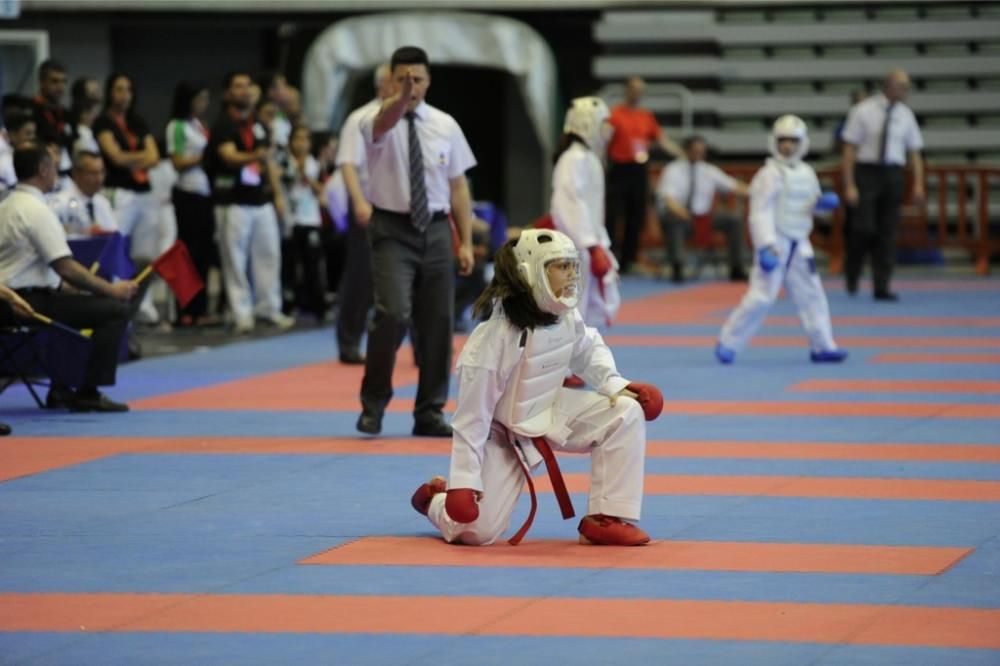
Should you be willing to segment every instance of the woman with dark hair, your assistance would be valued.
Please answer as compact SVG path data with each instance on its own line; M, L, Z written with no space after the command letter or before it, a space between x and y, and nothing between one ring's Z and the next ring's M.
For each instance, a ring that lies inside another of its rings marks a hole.
M100 149L93 131L93 126L100 112L100 101L87 97L73 100L69 115L73 136L72 154L79 152L89 152L100 153Z
M209 91L206 85L199 83L179 82L175 90L170 120L166 128L166 151L179 176L172 192L172 200L175 210L179 238L186 244L194 264L203 281L207 283L207 271L216 261L217 252L214 240L215 223L209 179L203 165L203 155L209 139L209 131L203 121L209 104ZM203 289L179 314L179 324L184 325L201 325L212 323L207 313L207 296Z
M134 97L131 77L116 72L107 78L105 89L104 108L92 127L106 165L105 186L115 212L120 232L131 239L131 258L140 266L149 263L160 254L162 229L160 223L159 206L151 191L148 170L156 166L160 158L156 142L147 125L134 111ZM140 308L140 316L145 323L157 323L160 317L147 293Z

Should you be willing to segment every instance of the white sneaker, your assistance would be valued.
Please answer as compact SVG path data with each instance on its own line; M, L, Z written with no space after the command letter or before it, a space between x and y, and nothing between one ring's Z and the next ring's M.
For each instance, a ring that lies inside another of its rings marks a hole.
M251 318L250 320L239 320L234 323L234 333L237 335L246 335L252 333L254 329L254 322Z
M292 328L296 322L295 318L279 312L269 317L268 321L280 330L286 330Z

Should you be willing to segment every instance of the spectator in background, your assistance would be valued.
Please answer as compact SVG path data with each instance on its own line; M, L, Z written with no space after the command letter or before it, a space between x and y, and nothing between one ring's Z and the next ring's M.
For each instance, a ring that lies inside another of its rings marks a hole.
M321 216L319 198L322 194L319 163L311 153L311 134L308 127L300 125L293 128L289 144L289 158L283 177L288 198L288 218L291 228L291 256L282 258L291 260L295 302L298 307L314 315L319 323L324 321L327 313L326 295L327 287L327 275L321 235Z
M235 333L245 334L254 330L255 316L285 330L294 325L294 320L281 312L280 256L280 233L277 208L285 208L273 159L269 129L255 117L251 101L251 80L248 74L236 71L227 75L225 82L224 109L211 131L206 153L217 216L219 245L226 295L233 314Z
M33 114L38 135L43 141L56 143L62 148L59 165L60 172L65 173L71 168L70 153L72 148L73 132L66 109L62 105L61 100L65 93L67 84L66 68L58 61L50 59L41 63L38 70L38 93L33 100Z
M288 86L285 100L284 113L289 122L293 128L300 125L305 124L300 90L296 87L292 86Z
M279 150L279 162L281 162L280 155L287 147L290 136L292 125L286 113L289 97L289 89L286 78L283 74L273 71L265 71L259 76L258 81L261 91L262 98L271 101L275 106L275 117L272 124L272 141Z
M132 81L126 74L116 73L108 77L105 88L105 105L93 128L107 171L105 182L122 234L129 237L131 258L140 270L158 256L162 232L157 201L151 191L149 171L159 163L160 156L154 136L150 133L146 124L134 111L134 99ZM140 318L144 323L157 324L160 318L148 291L140 307Z
M117 221L110 202L102 192L105 178L105 165L99 153L88 151L79 151L74 154L73 167L70 174L70 180L64 188L50 197L49 204L62 224L68 239L86 238L96 234L111 233L118 230Z
M70 122L73 129L73 139L72 150L74 154L79 151L100 152L99 146L93 132L93 125L100 112L100 101L87 97L79 99L74 99L69 114Z
M351 113L342 127L340 145L336 159L349 199L349 218L346 240L346 258L341 287L338 291L340 304L336 332L340 362L347 364L362 364L366 361L360 347L372 304L371 250L368 239L368 227L373 211L370 197L367 152L360 129L361 119L369 114L376 113L384 100L392 93L389 64L380 64L374 71L375 98Z
M667 153L675 157L683 157L682 150L662 131L653 113L639 106L646 85L639 76L626 80L624 102L611 108L610 122L614 130L607 148L608 166L606 197L606 223L613 249L625 273L633 272L636 266L639 240L646 219L649 196L647 165L651 147L654 142ZM625 222L619 235L619 218Z
M204 153L209 140L209 132L204 122L210 100L208 87L199 83L180 82L175 89L170 121L166 129L166 150L179 177L171 195L177 221L178 236L187 246L194 265L203 281L207 284L209 268L217 261L218 252L215 242L215 221L209 179L203 165ZM215 323L214 317L209 317L206 290L201 290L178 315L181 325L203 325Z
M13 155L16 148L22 145L28 145L33 143L35 139L35 122L31 116L16 110L8 112L9 107L5 107L5 127L0 134L0 201L12 190L18 182L13 162Z
M897 68L887 75L881 92L852 107L842 134L844 145L841 167L846 204L856 208L852 215L851 234L845 265L847 293L855 294L867 254L871 253L874 294L875 301L898 301L898 296L889 289L895 260L896 234L900 216L904 184L904 169L908 158L914 169L911 198L915 204L923 204L925 199L923 161L920 152L923 146L923 139L914 114L903 102L911 84L907 72Z
M683 253L685 243L699 223L709 236L713 230L721 231L726 235L731 281L747 281L741 254L744 243L743 220L730 213L711 214L716 191L733 192L742 197L749 195L746 184L729 176L716 166L706 162L707 144L703 137L695 135L684 140L685 157L671 162L661 173L656 190L656 196L673 282L683 283Z
M71 105L72 105L87 99L95 101L100 105L103 100L102 93L99 81L95 78L87 77L76 78L71 87Z
M37 124L33 117L17 113L13 115L5 121L9 144L15 149L21 145L35 143L38 137L37 130Z

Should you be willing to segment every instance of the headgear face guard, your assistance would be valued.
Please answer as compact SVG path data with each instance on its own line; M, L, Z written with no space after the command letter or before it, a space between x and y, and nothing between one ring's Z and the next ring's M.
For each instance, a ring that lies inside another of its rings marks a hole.
M577 306L581 289L580 280L580 264L579 253L570 238L559 231L544 229L524 229L513 249L517 260L519 273L530 286L535 302L542 311L559 316ZM574 277L564 285L559 297L554 292L548 278L547 266L554 261L568 261L574 264Z
M778 118L773 125L771 133L768 138L768 147L771 154L775 159L789 166L793 166L799 163L808 152L809 142L806 123L799 117L789 114ZM781 139L794 139L798 141L798 146L795 152L789 156L782 155L778 148L778 144Z
M594 153L601 153L612 133L612 128L607 121L610 117L610 112L604 101L597 97L582 97L573 99L566 114L563 128L563 132L575 134L580 137Z

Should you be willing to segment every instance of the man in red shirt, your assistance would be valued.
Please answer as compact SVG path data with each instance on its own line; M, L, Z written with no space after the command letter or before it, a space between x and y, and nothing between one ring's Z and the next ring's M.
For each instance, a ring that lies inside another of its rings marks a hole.
M637 259L639 237L645 222L649 200L647 166L651 144L655 142L663 151L675 157L683 157L683 152L661 129L655 117L649 110L638 107L646 84L640 77L632 77L626 81L624 101L611 109L610 123L614 131L607 148L609 167L606 192L606 224L612 243L612 248L625 272L633 272ZM618 232L618 220L624 218L624 229L620 239Z

